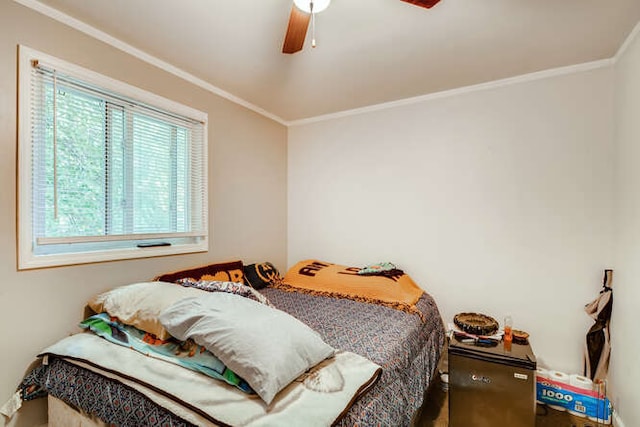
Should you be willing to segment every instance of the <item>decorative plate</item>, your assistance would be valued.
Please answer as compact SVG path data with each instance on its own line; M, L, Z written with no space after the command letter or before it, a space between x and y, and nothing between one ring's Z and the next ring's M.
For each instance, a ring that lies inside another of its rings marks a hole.
M498 330L499 326L498 322L493 318L484 314L474 313L459 313L454 316L454 324L463 331L470 334L479 335L492 335Z

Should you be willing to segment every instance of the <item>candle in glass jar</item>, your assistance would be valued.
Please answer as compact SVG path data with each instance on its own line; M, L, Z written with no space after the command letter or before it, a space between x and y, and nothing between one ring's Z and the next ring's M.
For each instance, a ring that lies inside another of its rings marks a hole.
M504 345L506 350L510 350L513 337L512 328L512 319L510 315L506 315L504 321Z

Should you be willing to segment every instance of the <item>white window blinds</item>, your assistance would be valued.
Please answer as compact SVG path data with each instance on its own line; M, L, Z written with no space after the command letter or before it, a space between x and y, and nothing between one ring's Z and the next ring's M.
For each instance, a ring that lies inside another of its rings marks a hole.
M27 94L21 93L20 100L29 106L20 110L29 124L28 130L21 126L20 147L21 157L29 164L21 164L20 181L29 191L21 191L21 197L28 197L28 204L30 233L20 233L21 258L28 262L22 267L65 264L207 250L207 182L206 115L149 93L28 49L23 59L21 47L21 67L29 67L20 73L20 89L29 89ZM21 176L25 167L29 169L28 178Z

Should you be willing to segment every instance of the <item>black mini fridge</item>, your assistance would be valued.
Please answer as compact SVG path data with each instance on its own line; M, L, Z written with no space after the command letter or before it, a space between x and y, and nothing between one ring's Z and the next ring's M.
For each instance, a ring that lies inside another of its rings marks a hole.
M481 347L473 344L463 343L452 337L449 344L448 353L449 385L449 427L535 427L535 413L536 407L535 392L536 359L529 344L521 345L513 343L509 352L501 341L496 347Z

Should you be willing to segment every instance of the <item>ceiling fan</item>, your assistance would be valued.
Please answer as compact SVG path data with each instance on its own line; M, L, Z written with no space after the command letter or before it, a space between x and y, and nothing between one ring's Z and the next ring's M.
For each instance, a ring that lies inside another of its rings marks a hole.
M292 54L302 50L310 20L313 28L313 16L328 7L330 0L294 0L291 10L287 30L284 41L282 52L286 54ZM437 4L440 0L400 0L414 5L426 8L430 8ZM313 38L311 46L315 47L315 41Z

